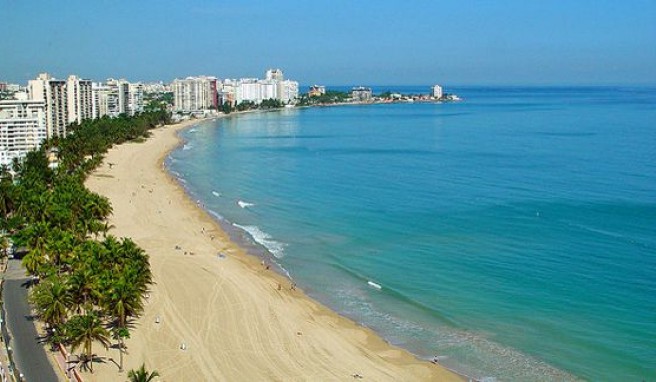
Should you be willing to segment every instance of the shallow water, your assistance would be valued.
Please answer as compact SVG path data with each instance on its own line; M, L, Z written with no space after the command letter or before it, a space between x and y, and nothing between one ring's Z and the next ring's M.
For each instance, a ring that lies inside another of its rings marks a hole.
M311 296L382 334L387 340L428 358L439 354L441 362L473 376L522 381L583 379L598 380L656 380L656 127L656 89L639 88L454 88L465 102L447 104L405 104L299 109L246 115L200 125L183 134L188 144L171 154L167 165L183 179L189 192L234 227L245 239L259 242Z

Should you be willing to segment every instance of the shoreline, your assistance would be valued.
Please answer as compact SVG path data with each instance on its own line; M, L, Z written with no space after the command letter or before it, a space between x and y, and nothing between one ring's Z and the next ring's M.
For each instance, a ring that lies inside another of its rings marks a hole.
M156 283L131 338L126 341L129 353L125 358L126 370L137 367L145 361L147 368L159 370L163 380L308 379L320 380L364 377L375 380L429 380L460 381L465 379L441 366L417 358L405 350L389 344L376 333L332 311L307 296L301 290L292 290L289 279L262 266L258 258L233 241L217 221L190 199L188 194L166 167L164 161L170 152L185 142L177 134L183 130L212 119L199 119L153 129L152 136L143 143L128 143L111 149L102 164L86 182L90 189L110 198L115 211L109 222L116 227L112 233L117 236L130 236L149 253ZM110 361L98 367L94 375L84 373L86 379L92 381L116 380L117 369ZM116 351L111 349L103 354L106 358L117 357ZM108 161L115 164L111 170L107 165Z

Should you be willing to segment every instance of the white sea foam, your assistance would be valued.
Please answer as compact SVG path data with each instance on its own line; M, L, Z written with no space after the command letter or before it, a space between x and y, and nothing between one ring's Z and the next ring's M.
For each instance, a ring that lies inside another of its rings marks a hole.
M196 128L193 128L187 131L190 133L195 133L197 131Z
M382 289L381 285L372 281L368 281L367 284L372 287L376 289L380 290Z
M256 205L254 203L250 203L240 200L237 203L242 209L254 206Z
M212 191L212 194L216 197L220 197L221 195L220 193L216 191Z
M193 148L193 146L189 144L184 144L183 149L184 151L191 150L189 149Z
M284 250L285 244L277 241L273 240L272 236L267 233L263 231L257 226L244 226L237 224L233 223L233 226L237 227L247 232L252 238L255 242L261 245L267 249L274 257L278 258L282 258L284 255Z

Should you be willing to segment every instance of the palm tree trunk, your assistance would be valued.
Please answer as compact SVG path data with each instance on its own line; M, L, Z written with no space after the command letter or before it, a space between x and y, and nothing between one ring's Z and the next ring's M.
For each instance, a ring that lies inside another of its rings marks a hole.
M90 364L90 370L92 374L93 372L93 358L91 344L91 340L88 340L87 345L87 356L89 360Z
M120 356L119 367L119 372L122 372L123 370L123 338L120 338L119 345L119 352Z

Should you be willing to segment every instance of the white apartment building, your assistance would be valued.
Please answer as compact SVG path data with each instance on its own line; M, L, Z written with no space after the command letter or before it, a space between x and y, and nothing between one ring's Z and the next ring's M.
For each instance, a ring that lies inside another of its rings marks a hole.
M218 79L214 77L201 76L197 77L188 77L184 79L175 79L171 85L172 90L174 94L174 106L173 110L177 112L198 112L218 108L218 91L217 87Z
M282 72L278 69L271 69L266 72L267 79L263 80L259 80L255 78L243 78L238 80L226 79L221 85L220 93L221 102L223 103L229 100L237 104L247 101L258 104L267 99L276 99L288 104L299 96L299 86L297 81L281 80L275 78L282 78Z
M81 79L74 75L70 75L66 81L67 101L67 111L68 113L67 124L74 123L80 124L84 119L90 119L94 118L93 111L93 99L92 84L91 80L87 80Z
M101 118L105 116L109 115L109 108L110 88L101 83L93 83L92 86L93 99L92 110L93 118Z
M443 90L441 86L439 85L434 85L432 88L432 92L431 92L433 97L439 99L443 97Z
M289 103L298 98L299 94L299 85L297 81L284 80L279 82L278 99L285 103Z
M129 113L130 93L130 83L123 79L116 80L111 78L106 80L106 85L109 89L108 100L108 115L111 117L118 117L120 114Z
M359 86L361 87L356 87L352 88L351 93L351 97L356 101L363 102L367 102L371 101L373 93L371 88L365 87Z
M283 71L280 69L268 69L265 73L265 80L283 81L284 79Z
M129 83L129 103L128 108L130 116L143 112L144 106L144 85L141 83Z
M237 105L245 101L251 101L256 103L260 103L262 99L261 98L260 84L259 84L257 79L253 78L243 78L245 79L235 80L234 83L234 87L235 93L234 98Z
M47 136L46 119L46 105L44 101L38 101L22 99L20 100L10 100L0 101L0 165L11 165L14 158L22 159L29 151L38 149Z
M28 90L31 99L35 101L41 101L45 103L46 123L46 129L47 137L66 135L66 127L68 123L68 102L66 81L60 80L56 80L46 73L42 73L34 80L30 80L28 84Z
M166 85L163 82L159 81L161 82L153 83L148 83L144 84L144 88L143 89L144 93L162 93L170 91L170 86Z

